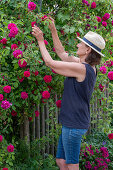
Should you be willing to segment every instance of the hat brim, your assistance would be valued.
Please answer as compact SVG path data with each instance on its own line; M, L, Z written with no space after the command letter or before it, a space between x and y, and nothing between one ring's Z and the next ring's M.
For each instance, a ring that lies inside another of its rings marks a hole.
M77 37L79 40L83 42L90 47L95 51L104 57L106 56L94 48L82 39L79 37Z

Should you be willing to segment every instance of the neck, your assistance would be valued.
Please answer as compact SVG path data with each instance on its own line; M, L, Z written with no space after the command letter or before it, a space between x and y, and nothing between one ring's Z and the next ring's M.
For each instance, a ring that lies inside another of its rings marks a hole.
M84 56L79 56L81 64L83 61L84 63L87 56L86 55Z

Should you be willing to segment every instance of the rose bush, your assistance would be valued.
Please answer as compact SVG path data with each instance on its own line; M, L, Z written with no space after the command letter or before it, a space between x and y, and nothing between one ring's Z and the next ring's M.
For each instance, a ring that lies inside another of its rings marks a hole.
M0 2L1 25L0 38L0 117L1 115L0 126L2 131L7 137L8 130L13 131L11 125L14 116L16 117L19 123L23 123L23 118L26 114L27 120L32 121L34 116L39 117L39 112L36 107L39 103L40 106L49 101L50 104L49 111L54 110L61 107L61 96L56 103L54 101L55 93L62 94L64 77L55 73L55 71L47 67L44 62L35 38L31 35L32 27L36 23L43 30L44 36L44 41L49 52L53 59L59 60L58 56L56 55L48 25L48 21L43 21L47 16L51 15L55 20L58 33L66 51L71 55L76 55L77 45L78 41L77 36L83 37L89 30L99 33L103 36L106 42L106 48L101 52L106 56L102 58L101 64L97 68L98 76L93 97L92 96L91 104L95 103L95 97L98 101L97 106L100 110L98 128L108 129L110 124L109 114L105 114L113 111L112 107L113 103L113 97L112 93L113 89L113 69L112 46L113 48L112 39L113 34L112 30L113 26L112 14L113 16L112 1L95 2L83 0L75 1L63 1L61 2L44 0L42 4L42 13L40 13L37 1L30 2L25 0L20 1L9 1L5 0ZM95 114L92 109L90 114L94 117L98 117L98 113ZM109 92L109 100L104 92ZM109 108L105 104L109 102ZM90 166L88 162L86 163Z

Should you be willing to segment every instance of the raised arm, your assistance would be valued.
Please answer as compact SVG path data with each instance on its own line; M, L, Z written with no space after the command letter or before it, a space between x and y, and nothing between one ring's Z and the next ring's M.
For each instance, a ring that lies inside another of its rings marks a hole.
M69 77L74 77L84 80L86 73L86 69L84 64L73 62L57 61L52 59L45 46L44 40L43 33L38 27L34 26L33 29L32 33L36 38L38 42L38 43L41 53L46 65L51 68L57 73L64 76Z
M50 17L49 19L52 21L49 23L49 28L51 32L53 40L54 47L57 54L60 58L62 60L68 62L80 62L80 59L74 56L69 56L68 53L67 54L58 36L58 34L54 23L54 19Z

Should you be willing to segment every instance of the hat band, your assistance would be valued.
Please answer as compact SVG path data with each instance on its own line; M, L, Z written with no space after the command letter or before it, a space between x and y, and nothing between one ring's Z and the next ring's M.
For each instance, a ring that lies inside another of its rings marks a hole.
M84 37L83 36L83 40L87 43L98 51L101 52L101 49L99 48L88 40Z

